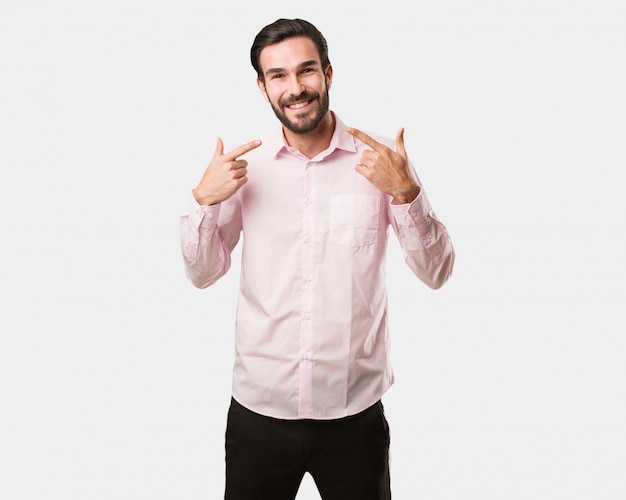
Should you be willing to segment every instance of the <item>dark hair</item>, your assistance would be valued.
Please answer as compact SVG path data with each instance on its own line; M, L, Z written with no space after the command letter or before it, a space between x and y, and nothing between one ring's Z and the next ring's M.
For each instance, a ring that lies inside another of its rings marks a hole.
M307 21L300 19L279 19L274 22L266 26L259 32L255 38L250 51L251 63L256 72L259 79L264 82L264 76L261 69L259 60L261 51L267 46L278 43L286 39L301 36L311 39L316 45L323 69L325 70L330 64L327 42L323 35L314 25Z

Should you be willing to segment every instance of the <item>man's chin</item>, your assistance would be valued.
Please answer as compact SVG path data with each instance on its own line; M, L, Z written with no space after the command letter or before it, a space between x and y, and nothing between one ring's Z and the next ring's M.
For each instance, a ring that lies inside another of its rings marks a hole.
M295 117L297 119L290 119L284 116L284 120L281 120L283 124L287 128L294 133L298 134L302 134L307 133L315 129L317 125L315 119L308 118L304 117L299 118Z
M301 135L308 133L314 130L319 124L314 123L294 124L293 122L289 122L289 124L284 125L292 132L296 134Z

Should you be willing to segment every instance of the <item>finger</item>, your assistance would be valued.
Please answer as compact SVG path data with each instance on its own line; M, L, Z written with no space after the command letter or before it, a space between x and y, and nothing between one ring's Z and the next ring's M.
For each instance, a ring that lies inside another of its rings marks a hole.
M233 174L233 178L238 179L247 175L247 172L246 165L239 167L232 170Z
M406 158L406 153L404 141L404 128L400 128L400 129L397 134L396 139L396 152L400 154L404 157Z
M214 158L221 156L223 153L223 142L221 138L219 137L217 137L217 142L216 147L214 153Z
M352 128L348 128L348 132L355 137L372 148L372 149L377 150L386 146L378 142L363 132L357 129Z
M224 155L224 159L227 161L231 161L248 152L256 148L261 145L261 140L254 140L240 146Z
M365 177L369 174L369 170L366 166L361 163L360 163L355 166L356 173L357 172Z
M247 167L248 163L246 160L236 160L228 163L232 171L233 170L239 170L244 169Z

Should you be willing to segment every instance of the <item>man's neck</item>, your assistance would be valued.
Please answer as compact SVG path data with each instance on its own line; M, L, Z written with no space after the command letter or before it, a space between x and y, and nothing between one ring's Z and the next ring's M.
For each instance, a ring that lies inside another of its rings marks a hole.
M308 158L312 158L329 147L335 128L335 121L332 114L329 110L322 121L316 129L310 132L303 134L296 134L289 130L283 127L283 132L288 145L297 149Z

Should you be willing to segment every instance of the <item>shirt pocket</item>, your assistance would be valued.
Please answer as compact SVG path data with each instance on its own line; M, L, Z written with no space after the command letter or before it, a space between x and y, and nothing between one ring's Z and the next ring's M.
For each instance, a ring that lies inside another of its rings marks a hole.
M356 248L377 244L378 240L380 212L380 197L373 195L335 195L330 198L329 233L330 241Z

